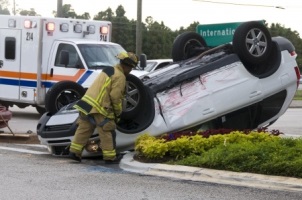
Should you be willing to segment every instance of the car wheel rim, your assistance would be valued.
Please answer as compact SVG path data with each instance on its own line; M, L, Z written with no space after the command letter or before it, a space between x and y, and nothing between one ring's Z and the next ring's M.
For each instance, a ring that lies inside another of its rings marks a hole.
M194 48L198 47L202 47L203 45L197 40L191 39L193 40L190 40L185 44L184 49L184 55L188 55Z
M261 30L257 29L253 29L249 31L246 38L246 46L249 52L249 53L255 57L259 57L263 55L266 52L267 48L267 39L265 35Z
M140 100L140 94L138 88L131 82L127 81L126 84L126 94L123 103L123 111L126 112L131 111L136 108Z
M63 107L80 99L81 97L81 96L78 92L70 90L66 90L59 94L56 100L56 109L59 110Z

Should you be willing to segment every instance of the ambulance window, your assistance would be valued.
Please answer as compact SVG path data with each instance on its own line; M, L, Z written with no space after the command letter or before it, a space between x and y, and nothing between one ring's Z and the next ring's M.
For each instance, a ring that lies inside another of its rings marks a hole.
M83 68L83 65L79 56L74 46L69 44L68 44L63 43L59 44L56 56L55 62L55 66L62 67L81 68ZM66 56L68 57L66 60Z
M12 37L6 37L5 40L5 58L8 59L14 60L15 59L16 43L16 39Z

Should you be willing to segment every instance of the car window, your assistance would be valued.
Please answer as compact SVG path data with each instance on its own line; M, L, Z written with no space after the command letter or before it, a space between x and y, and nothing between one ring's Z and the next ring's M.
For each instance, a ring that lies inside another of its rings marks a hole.
M146 66L144 69L144 70L149 72L154 68L157 63L155 62L153 62L147 61Z
M167 66L167 65L171 63L172 62L165 62L161 63L157 66L156 67L154 70L157 70Z

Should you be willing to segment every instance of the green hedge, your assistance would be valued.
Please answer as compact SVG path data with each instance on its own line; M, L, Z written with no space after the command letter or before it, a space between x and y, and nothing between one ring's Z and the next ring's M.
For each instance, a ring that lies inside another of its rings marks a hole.
M287 138L275 136L266 132L251 132L247 134L239 131L234 131L226 135L214 135L206 138L199 135L179 137L175 140L168 141L161 138L157 138L147 135L139 136L136 141L135 147L137 158L144 158L145 161L160 160L170 160L166 163L173 164L201 167L239 172L247 172L271 175L277 175L302 178L302 139Z

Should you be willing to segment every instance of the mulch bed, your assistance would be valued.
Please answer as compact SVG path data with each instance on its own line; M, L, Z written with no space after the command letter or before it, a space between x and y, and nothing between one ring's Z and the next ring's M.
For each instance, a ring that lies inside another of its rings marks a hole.
M165 163L169 161L173 160L172 157L167 156L162 158L157 158L151 159L153 158L147 158L141 155L135 154L133 157L134 160L144 163Z
M25 135L27 134L15 134L15 136L11 135L13 134L1 133L0 131L0 143L9 143L26 144L40 144L40 140L39 142L37 135L33 134ZM1 132L1 128L0 130Z

